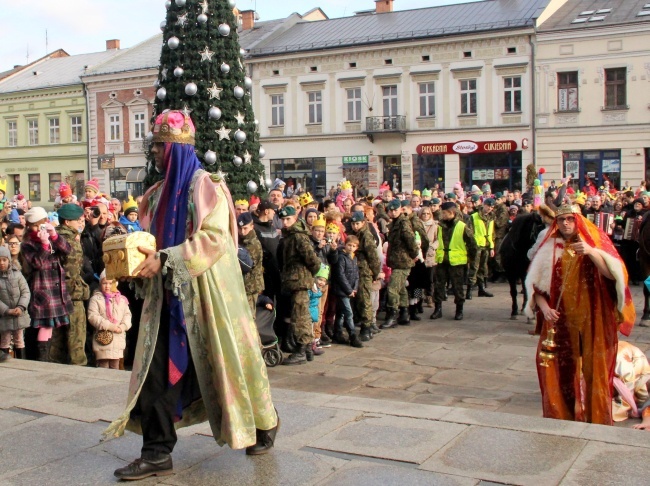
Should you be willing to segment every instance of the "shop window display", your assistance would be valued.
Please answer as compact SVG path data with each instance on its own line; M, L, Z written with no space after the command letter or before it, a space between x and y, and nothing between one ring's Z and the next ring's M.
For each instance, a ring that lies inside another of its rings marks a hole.
M522 153L518 151L512 152L481 154L460 155L460 176L464 186L469 187L476 185L480 188L484 183L489 183L493 193L505 191L522 190L522 169Z

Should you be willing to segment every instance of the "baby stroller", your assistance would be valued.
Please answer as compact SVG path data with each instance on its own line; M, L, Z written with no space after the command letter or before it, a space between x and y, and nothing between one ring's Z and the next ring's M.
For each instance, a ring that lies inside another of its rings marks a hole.
M283 359L283 355L280 348L279 341L274 331L273 325L276 317L275 309L271 310L266 308L267 301L271 303L270 299L260 296L256 308L256 324L262 347L262 354L264 361L268 367L274 367L282 363Z

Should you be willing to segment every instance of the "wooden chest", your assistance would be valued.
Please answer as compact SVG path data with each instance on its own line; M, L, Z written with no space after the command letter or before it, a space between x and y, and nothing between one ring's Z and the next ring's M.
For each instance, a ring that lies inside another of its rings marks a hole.
M107 279L112 280L127 277L134 277L133 273L137 266L145 260L146 256L138 250L138 247L144 247L156 251L156 241L154 236L147 232L139 231L126 235L122 235L111 237L105 240L103 244L103 258L105 265Z

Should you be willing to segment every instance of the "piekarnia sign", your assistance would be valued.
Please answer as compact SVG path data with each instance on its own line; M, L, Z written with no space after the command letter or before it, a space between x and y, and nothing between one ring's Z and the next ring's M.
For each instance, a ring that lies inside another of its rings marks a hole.
M513 152L517 150L517 142L511 140L499 141L475 142L466 140L453 143L431 144L422 144L418 145L416 150L419 155L427 155L450 154L454 153L459 154L488 153L494 153Z

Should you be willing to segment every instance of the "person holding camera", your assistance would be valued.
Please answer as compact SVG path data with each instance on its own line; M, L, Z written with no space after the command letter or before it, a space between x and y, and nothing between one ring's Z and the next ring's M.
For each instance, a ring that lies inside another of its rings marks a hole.
M84 256L90 260L95 276L94 285L91 289L91 294L98 288L99 276L104 269L102 245L102 233L108 222L108 207L103 203L95 203L95 205L87 207L84 212L86 221L85 226L81 234L81 244Z

